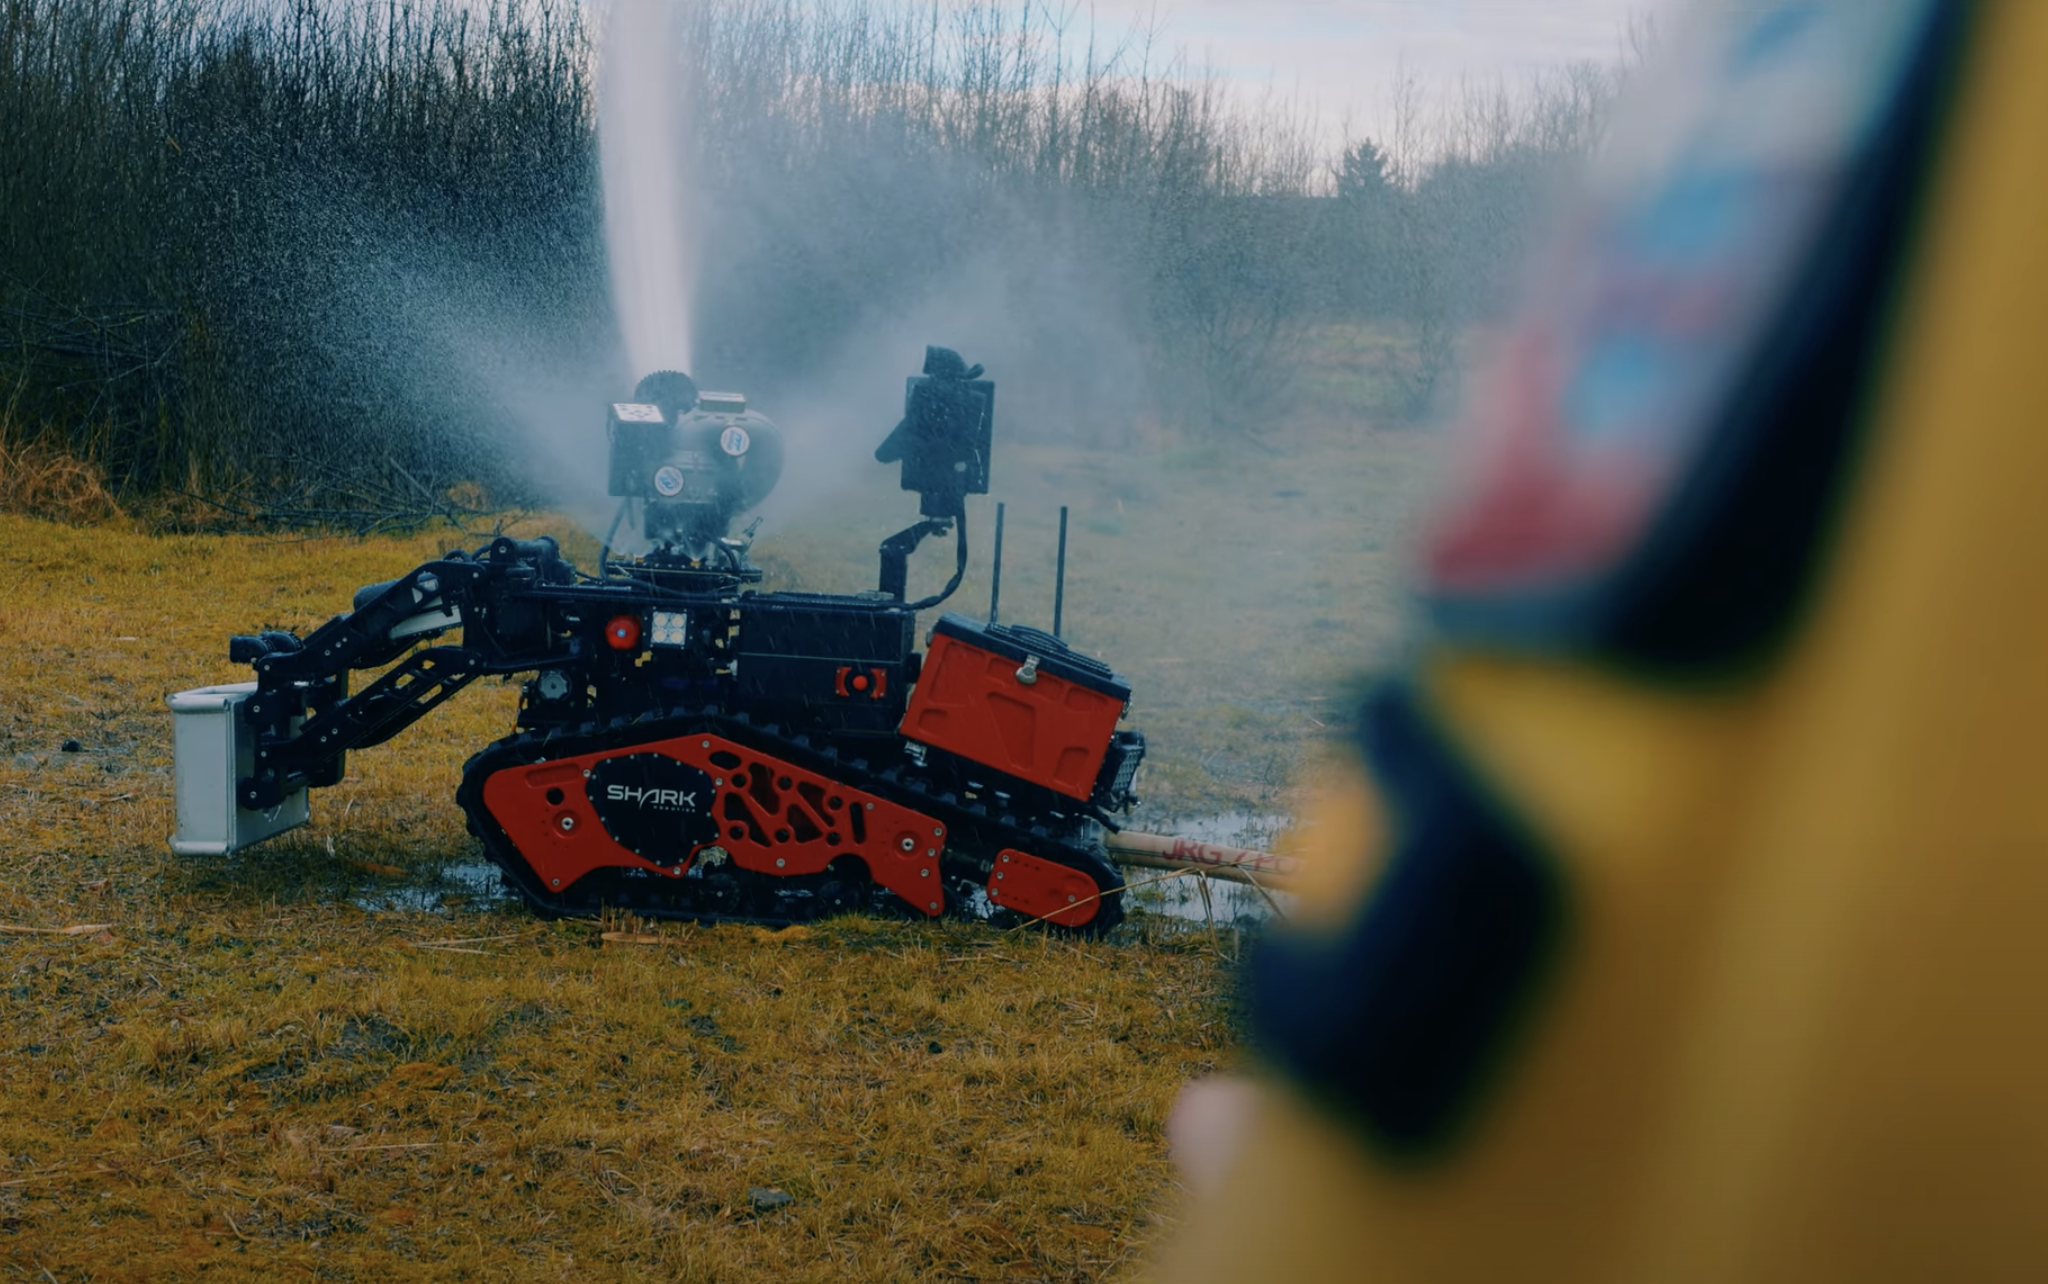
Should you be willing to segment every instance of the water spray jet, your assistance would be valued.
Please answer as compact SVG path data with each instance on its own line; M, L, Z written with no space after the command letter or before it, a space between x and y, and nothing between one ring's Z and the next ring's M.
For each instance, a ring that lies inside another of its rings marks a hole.
M684 177L694 136L690 126L690 95L678 36L676 8L659 0L613 0L608 11L600 64L599 127L607 245L615 311L632 369L643 371L690 368L693 358L691 320L695 286L695 226L691 215L692 193Z

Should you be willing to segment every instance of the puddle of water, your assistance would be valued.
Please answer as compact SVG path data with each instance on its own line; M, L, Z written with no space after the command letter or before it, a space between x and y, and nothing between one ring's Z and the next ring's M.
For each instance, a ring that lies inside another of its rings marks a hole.
M372 912L442 912L451 901L467 905L512 900L512 894L503 887L498 868L486 860L450 862L438 868L433 882L378 889L353 898L355 905Z
M1198 925L1214 922L1219 927L1250 927L1265 923L1273 917L1273 910L1253 888L1213 879L1207 880L1209 899L1205 903L1198 880L1191 876L1133 888L1127 895L1127 901L1134 909ZM1132 871L1138 879L1161 871ZM1284 907L1284 894L1275 894Z
M1257 850L1269 850L1269 846L1290 822L1290 817L1279 813L1229 812L1207 817L1178 817L1163 821L1140 824L1135 827L1209 843L1234 846Z

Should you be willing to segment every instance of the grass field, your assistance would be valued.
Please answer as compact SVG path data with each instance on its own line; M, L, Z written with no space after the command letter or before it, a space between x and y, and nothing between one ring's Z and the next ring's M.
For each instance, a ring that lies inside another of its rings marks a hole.
M23 1278L74 1280L285 1274L335 1278L1098 1279L1131 1275L1174 1204L1161 1124L1182 1082L1233 1058L1228 977L1238 938L1140 917L1105 943L853 919L788 931L661 927L659 945L600 945L594 924L548 924L445 878L472 850L451 797L462 759L510 726L515 687L474 688L391 745L353 756L347 781L317 798L311 826L230 859L176 860L164 848L172 822L167 691L244 676L224 661L226 635L269 626L305 630L345 605L352 590L464 541L452 533L363 542L145 533L0 516L0 919L9 928L93 928L73 935L1 933L0 1263ZM1395 648L1401 534L1432 449L1421 434L1357 432L1328 415L1205 446L1108 452L1006 447L993 496L1010 502L1004 618L1048 624L1056 506L1074 511L1066 619L1073 642L1126 672L1154 752L1141 783L1148 821L1285 811L1302 766L1341 717L1350 678ZM781 585L845 591L872 584L874 542L909 520L910 504L878 465L851 488L770 516L757 553ZM967 613L986 610L985 555L959 598ZM1314 372L1340 393L1353 371ZM974 518L984 555L991 507Z

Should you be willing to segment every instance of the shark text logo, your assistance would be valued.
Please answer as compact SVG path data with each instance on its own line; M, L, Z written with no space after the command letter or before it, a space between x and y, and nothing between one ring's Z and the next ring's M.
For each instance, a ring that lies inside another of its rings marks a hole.
M607 797L610 801L627 803L643 807L650 806L666 810L686 810L693 811L697 809L696 794L679 790L655 788L636 788L619 784L611 784L607 790Z

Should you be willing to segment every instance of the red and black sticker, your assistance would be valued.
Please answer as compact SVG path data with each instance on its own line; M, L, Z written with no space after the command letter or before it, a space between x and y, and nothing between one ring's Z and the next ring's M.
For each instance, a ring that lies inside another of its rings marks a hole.
M1837 473L1900 252L1956 27L1953 9L1922 0L1806 0L1709 12L1671 45L1684 56L1645 81L1649 91L1616 115L1615 130L1549 253L1538 260L1521 309L1466 409L1459 467L1424 536L1423 588L1443 626L1500 640L1630 651L1647 601L1661 598L1711 617L1772 599L1771 578L1804 565Z

